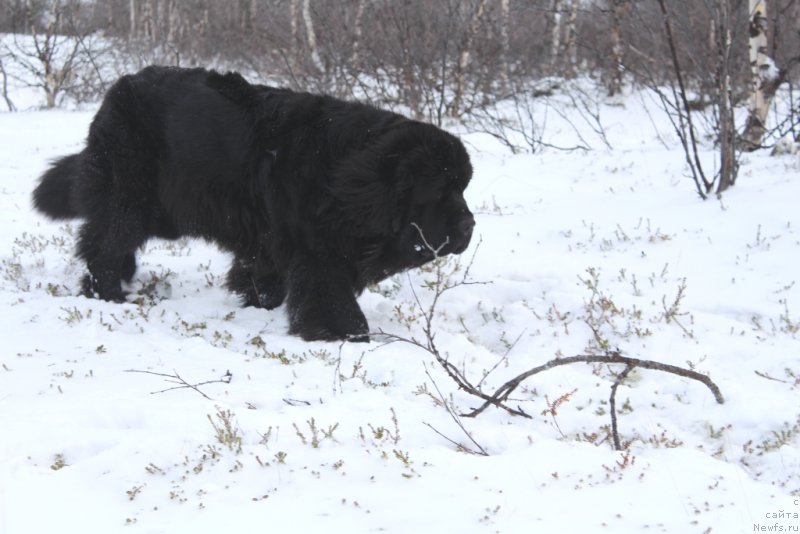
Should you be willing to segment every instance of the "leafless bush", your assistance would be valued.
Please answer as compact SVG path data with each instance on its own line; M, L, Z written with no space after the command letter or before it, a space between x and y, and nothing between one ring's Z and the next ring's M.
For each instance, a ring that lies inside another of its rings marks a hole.
M546 146L542 116L557 116L570 107L577 141L569 149L608 145L599 115L598 95L578 91L587 84L572 84L574 80L589 79L613 97L627 84L669 88L675 79L673 59L663 32L663 15L657 2L635 2L631 0L552 0L533 2L474 0L444 0L440 2L353 0L108 0L100 3L77 0L31 0L0 5L0 31L37 36L40 51L24 52L12 45L16 60L28 62L27 72L48 89L48 106L68 91L81 100L99 92L108 71L122 73L152 63L237 69L269 83L367 101L439 124L451 119L475 123L516 150L538 150ZM676 58L683 77L688 112L717 103L724 92L731 95L727 113L715 112L719 120L745 98L751 75L747 45L747 3L742 0L706 0L670 7ZM797 83L790 70L800 51L799 0L768 0L770 17L769 56L786 69L782 83ZM722 83L719 71L719 8L724 4L729 15L730 44ZM774 120L779 132L797 135L797 105L795 101ZM558 79L568 103L541 94L542 86L551 84ZM59 63L46 68L38 56L60 47ZM710 114L709 131L719 139L731 136ZM100 62L102 43L114 49L113 59ZM671 115L680 123L672 94L666 93ZM7 72L11 74L9 49L0 51ZM774 143L777 134L765 136Z
M45 96L45 108L55 107L64 95L70 95L78 101L97 99L106 89L99 65L100 58L109 48L108 43L96 38L88 30L79 28L74 6L66 6L57 1L53 0L43 14L38 24L34 23L18 29L0 42L0 55L8 62L8 68L4 70L4 79L10 77L22 85L41 89Z
M15 111L16 107L11 99L9 95L8 86L8 77L2 57L0 57L0 91L7 107L9 111Z
M606 96L601 86L593 80L586 78L565 79L561 78L546 78L535 82L510 81L511 93L508 97L471 110L468 125L471 130L489 134L515 153L522 152L535 153L545 149L566 151L589 150L603 147L612 148L606 132L601 110L605 102ZM549 140L546 135L551 122L558 121L562 137L569 136L570 142Z
M625 356L618 350L605 349L600 353L591 352L567 357L556 357L512 377L493 390L487 389L484 383L489 373L485 373L479 381L474 380L467 369L451 360L451 356L437 345L435 320L438 313L438 306L444 294L461 287L477 283L470 279L470 271L475 255L465 267L448 257L435 259L430 268L434 278L424 285L429 292L428 303L423 305L422 300L415 294L418 317L416 321L421 324L422 337L389 333L381 331L370 335L375 339L390 343L405 343L421 349L431 355L444 372L460 390L479 402L479 406L461 413L445 397L434 382L441 404L463 432L468 436L477 450L472 452L487 454L486 450L473 440L460 418L475 418L491 407L495 407L511 415L531 419L531 415L519 405L512 406L512 394L526 382L541 373L559 367L578 363L595 364L604 364L611 368L621 365L621 372L613 373L614 378L610 386L609 402L610 410L610 427L609 437L615 450L624 450L618 431L616 404L617 389L631 371L638 368L658 371L697 381L706 386L718 404L724 404L724 398L719 388L710 377L694 370L656 361ZM548 405L548 411L554 415L558 405L568 398L570 393ZM436 249L426 242L426 246L437 257ZM509 345L509 351L516 345L516 341ZM508 351L503 357L503 362L508 356ZM426 368L426 375L433 380ZM495 371L497 365L488 372Z

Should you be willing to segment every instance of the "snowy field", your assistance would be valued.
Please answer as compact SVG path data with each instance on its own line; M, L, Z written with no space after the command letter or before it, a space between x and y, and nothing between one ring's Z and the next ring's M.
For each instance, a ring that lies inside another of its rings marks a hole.
M491 407L476 418L452 418L481 404L459 389L430 354L408 343L307 343L287 335L285 311L243 308L221 287L230 257L205 243L152 241L143 249L128 304L112 304L76 296L83 266L70 257L77 225L51 223L31 210L30 193L51 158L80 150L93 111L24 111L0 114L0 532L7 534L79 532L83 534L269 531L287 532L584 533L800 532L800 211L800 160L797 155L771 157L766 151L744 156L737 185L720 200L700 201L683 169L683 156L666 120L638 94L599 109L611 149L587 134L594 150L513 155L487 134L464 134L476 172L466 196L477 218L476 239L460 260L441 267L459 281L473 257L466 284L447 291L438 302L433 326L439 351L488 394L517 374L555 358L619 349L623 355L682 366L710 376L726 399L721 405L700 382L653 370L637 369L617 388L619 432L625 452L615 452L609 436L609 393L621 366L572 364L530 377L508 403L534 416L528 420ZM433 298L431 269L394 277L359 298L372 330L423 340L421 314ZM551 118L548 127L553 143L569 144L572 131ZM177 375L198 389L183 388L163 375Z

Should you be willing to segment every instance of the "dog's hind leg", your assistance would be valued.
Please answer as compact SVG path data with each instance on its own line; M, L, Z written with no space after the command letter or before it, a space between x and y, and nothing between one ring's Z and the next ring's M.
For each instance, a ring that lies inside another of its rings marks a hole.
M82 280L82 290L84 295L105 300L121 302L125 300L125 294L121 288L121 280L131 280L136 270L135 251L146 239L143 214L133 207L125 206L120 201L111 201L115 207L113 212L105 209L92 213L80 230L77 246L77 255L86 261L89 272Z
M137 268L136 257L134 252L129 252L124 256L121 269L121 279L129 284L131 282L136 272Z

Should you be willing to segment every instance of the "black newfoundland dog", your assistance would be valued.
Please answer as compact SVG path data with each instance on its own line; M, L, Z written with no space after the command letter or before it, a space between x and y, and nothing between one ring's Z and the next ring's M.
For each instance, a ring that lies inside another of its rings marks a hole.
M215 242L235 256L226 287L242 296L244 304L272 309L287 301L291 332L307 340L364 339L369 327L355 297L368 285L443 255L463 253L470 241L475 221L462 195L473 174L468 155L459 139L433 126L366 105L249 83L237 73L222 74L202 69L149 67L134 75L124 76L110 89L92 123L84 151L55 161L34 192L34 207L53 219L84 218L77 244L77 255L86 262L89 273L82 281L84 295L117 302L126 299L120 281L131 281L136 269L135 251L148 239L194 236Z

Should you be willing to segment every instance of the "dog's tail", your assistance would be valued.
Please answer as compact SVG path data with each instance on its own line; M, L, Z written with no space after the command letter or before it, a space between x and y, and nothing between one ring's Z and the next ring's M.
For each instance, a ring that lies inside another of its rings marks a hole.
M33 192L33 203L35 208L42 213L53 219L71 219L81 217L80 213L75 205L74 196L74 189L80 170L81 153L60 158L52 164L51 168L45 172L41 178L40 183Z

